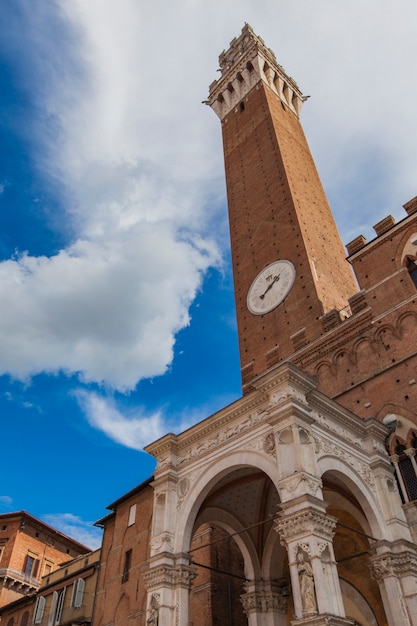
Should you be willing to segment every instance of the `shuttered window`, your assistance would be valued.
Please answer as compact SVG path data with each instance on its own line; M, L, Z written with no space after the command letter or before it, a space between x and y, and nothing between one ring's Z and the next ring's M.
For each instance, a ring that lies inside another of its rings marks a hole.
M84 579L80 578L78 580L74 581L71 600L71 608L78 608L82 607L85 588L85 583Z
M35 624L40 624L42 621L44 613L46 600L45 601L45 597L41 596L37 598L35 608L33 620L34 625Z

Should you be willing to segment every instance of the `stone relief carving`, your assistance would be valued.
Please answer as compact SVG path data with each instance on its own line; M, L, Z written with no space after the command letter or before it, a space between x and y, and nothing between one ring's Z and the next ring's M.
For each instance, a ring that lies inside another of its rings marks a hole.
M315 494L322 488L322 481L320 478L312 476L304 472L297 472L291 476L280 481L280 490L287 493L292 494L297 490L302 482L305 483L307 490Z
M240 434L250 428L264 419L267 414L264 410L257 410L242 420L236 422L222 431L200 443L190 447L186 452L179 456L178 464L179 466L188 461L203 454L208 451Z
M398 554L388 554L377 557L373 557L369 566L370 568L372 576L379 584L384 578L394 576L400 578L406 576L417 576L417 555L413 552L409 551L405 551Z
M321 413L317 412L315 416L316 421L322 426L341 437L346 441L358 447L362 450L363 446L363 441L358 437L353 436L351 433L344 428L342 428L333 423Z
M143 573L146 587L148 591L162 587L168 587L173 588L177 586L188 588L190 588L192 582L197 575L195 570L188 566L183 565L176 567L168 565L163 565L158 567L152 568Z
M300 535L313 534L317 534L327 541L331 542L335 533L334 530L337 520L331 516L316 510L306 510L287 517L280 518L274 522L275 530L279 533L282 545L285 545ZM298 543L308 554L310 549L305 549L304 545Z
M169 533L164 533L151 538L151 547L153 551L161 552L162 551L172 552L173 550L172 542L173 536Z
M322 440L315 436L314 439L316 446L316 452L319 458L324 454L329 454L343 460L351 466L357 472L372 491L376 491L375 481L369 468L366 464L359 460L352 454L341 447L328 441Z
M248 618L252 612L265 613L272 610L278 610L279 612L286 613L288 602L287 597L281 594L270 592L254 592L241 595L241 602L245 613Z

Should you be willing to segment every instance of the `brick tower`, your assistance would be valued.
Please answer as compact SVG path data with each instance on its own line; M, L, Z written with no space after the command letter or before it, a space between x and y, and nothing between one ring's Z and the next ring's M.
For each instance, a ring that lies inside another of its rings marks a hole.
M342 311L348 307L348 300L357 290L349 264L299 120L299 115L304 98L296 84L277 62L275 56L247 24L240 35L232 41L229 50L219 56L221 77L211 84L208 102L222 122L234 280L243 387L260 374L306 345L323 333L322 316L332 311Z

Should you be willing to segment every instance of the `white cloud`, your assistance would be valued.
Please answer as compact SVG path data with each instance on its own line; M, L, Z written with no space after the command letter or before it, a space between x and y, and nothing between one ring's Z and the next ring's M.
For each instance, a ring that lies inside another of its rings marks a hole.
M13 502L13 500L10 496L4 495L2 496L0 496L0 508L2 508L9 509Z
M43 521L59 531L91 549L94 550L101 546L102 531L94 526L92 521L85 521L79 517L69 513L53 513L40 516Z
M413 65L417 50L414 27L417 10L414 0L371 0L365 4L361 0L278 3L274 1L230 0L227 11L219 0L204 4L183 0L162 4L120 0L117 4L101 0L59 0L64 22L73 29L73 43L68 60L54 37L37 37L33 55L42 58L47 50L52 70L35 94L38 106L45 110L45 121L53 120L60 134L38 132L40 167L62 183L72 201L68 215L62 216L72 233L72 243L50 258L25 255L0 263L0 295L8 304L0 313L0 370L22 380L38 372L78 372L83 381L103 382L121 390L133 389L139 379L163 373L172 361L175 333L189 322L188 310L208 266L219 262L213 225L223 192L223 168L219 122L211 111L201 105L211 81L216 78L217 56L240 31L244 21L249 21L304 91L313 96L305 106L303 121L325 182L333 198L347 241L360 233L363 223L375 223L415 195L417 113L414 104L417 94ZM30 2L31 23L44 34L48 32L48 14Z
M160 411L151 415L147 415L137 409L129 416L123 415L112 401L93 392L87 392L83 390L78 390L75 395L91 426L104 432L110 439L127 447L138 450L142 450L144 446L164 435L168 427Z

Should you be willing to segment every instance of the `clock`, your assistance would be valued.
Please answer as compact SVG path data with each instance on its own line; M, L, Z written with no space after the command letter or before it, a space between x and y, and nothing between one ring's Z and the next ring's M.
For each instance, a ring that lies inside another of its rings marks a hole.
M250 312L255 315L262 315L271 311L279 305L285 298L293 286L296 274L294 265L289 260L279 260L270 264L262 270L254 280L248 291L247 300L247 306Z

